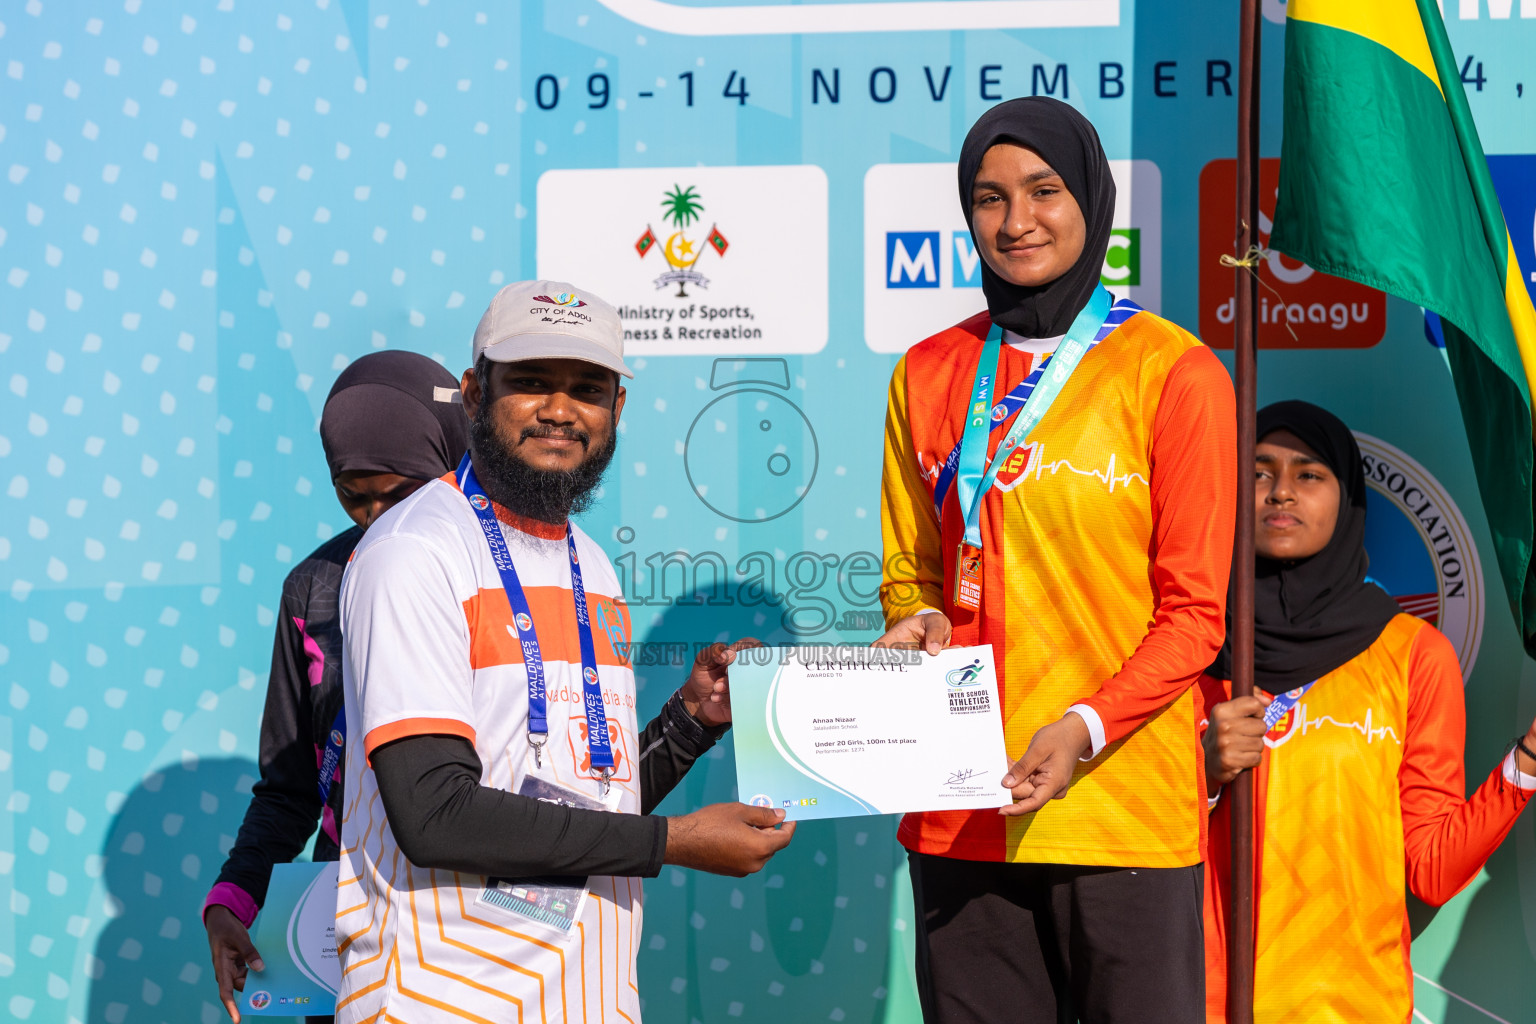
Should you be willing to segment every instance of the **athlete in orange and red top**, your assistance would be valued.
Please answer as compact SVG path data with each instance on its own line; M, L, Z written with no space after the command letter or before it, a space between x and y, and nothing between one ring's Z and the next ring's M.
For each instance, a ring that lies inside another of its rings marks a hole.
M1191 334L1130 302L1116 303L1044 417L1018 446L997 453L1019 407L999 400L1053 352L1097 291L1114 208L1114 183L1093 126L1060 101L1032 97L1001 104L973 126L960 156L960 196L980 255L988 311L915 345L896 367L889 393L882 495L884 643L993 645L1009 753L1021 759L1003 780L1018 801L1003 812L924 812L904 818L898 838L909 850L920 918L917 971L928 1021L1056 1021L1058 1008L1096 1022L1190 1021L1202 1005L1199 882L1203 822L1193 683L1221 645L1235 501L1235 415L1231 381L1216 357ZM987 455L1001 463L980 510L980 598L974 610L956 595L957 567L965 519L945 461L964 433L984 340L994 325L1005 330L990 400L995 403Z
M1345 425L1323 409L1301 402L1282 402L1259 411L1254 502L1257 554L1255 696L1230 700L1228 685L1207 674L1199 684L1212 721L1204 740L1208 790L1215 801L1206 881L1207 1021L1225 1022L1226 940L1230 897L1229 809L1219 788L1243 770L1256 767L1256 1024L1302 1021L1410 1021L1414 1013L1406 889L1431 905L1442 905L1471 881L1511 828L1536 786L1536 758L1518 748L1465 800L1463 683L1454 649L1435 627L1399 611L1395 602L1366 578L1364 481L1359 448ZM1224 649L1212 673L1230 675L1230 652ZM1536 752L1535 723L1520 742Z

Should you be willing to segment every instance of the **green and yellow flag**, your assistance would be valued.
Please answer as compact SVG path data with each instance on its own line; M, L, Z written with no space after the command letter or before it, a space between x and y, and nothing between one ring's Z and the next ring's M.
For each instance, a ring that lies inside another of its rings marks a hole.
M1536 390L1536 317L1507 231L1436 0L1289 0L1285 45L1284 126L1279 192L1271 245L1321 271L1360 282L1402 297L1439 315L1476 472L1502 575L1527 652L1536 657L1536 579L1533 575L1533 394Z

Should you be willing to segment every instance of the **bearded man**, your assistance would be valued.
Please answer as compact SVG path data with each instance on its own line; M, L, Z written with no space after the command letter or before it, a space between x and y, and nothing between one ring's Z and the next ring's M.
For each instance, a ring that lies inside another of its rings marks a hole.
M356 552L342 586L346 721L359 723L365 757L348 757L336 934L344 978L336 1018L342 1024L380 1019L597 1021L640 1020L634 965L641 934L642 877L656 876L664 862L738 877L757 870L792 837L781 811L724 803L671 819L649 813L730 724L727 667L745 642L703 650L680 688L644 730L637 729L627 610L612 565L597 544L569 520L585 508L614 453L625 396L622 327L611 305L564 282L535 281L507 285L493 299L474 334L472 367L461 378L463 404L472 421L470 451L456 471L424 487L377 520Z

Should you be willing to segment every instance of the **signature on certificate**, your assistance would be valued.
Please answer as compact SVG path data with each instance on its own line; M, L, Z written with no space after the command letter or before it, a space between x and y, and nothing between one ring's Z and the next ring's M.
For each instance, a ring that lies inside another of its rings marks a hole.
M950 774L945 784L952 787L958 786L975 777L982 774L979 769L961 769Z

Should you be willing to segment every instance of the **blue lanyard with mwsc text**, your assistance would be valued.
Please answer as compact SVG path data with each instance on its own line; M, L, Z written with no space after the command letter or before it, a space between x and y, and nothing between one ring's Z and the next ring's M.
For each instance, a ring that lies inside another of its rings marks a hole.
M994 429L998 429L1027 402L1052 361L1047 358L1034 367L1031 373L994 406L991 413ZM936 516L942 518L943 505L953 485L958 467L961 444L957 442L941 465L935 480L933 503ZM1122 298L1116 301L1094 340L1095 344L1103 340L1124 322L1143 309L1131 300Z
M982 546L980 514L983 501L1005 459L1004 454L1021 443L1044 417L1082 359L1094 345L1111 312L1113 297L1099 284L1086 306L1078 313L1057 351L1041 366L1039 375L1023 403L1013 424L999 444L996 457L987 466L987 450L992 420L991 390L1001 349L1003 329L994 324L990 329L977 366L974 384L953 478L964 523L965 544L979 550Z
M490 501L479 484L470 459L466 453L456 472L461 488L478 519L511 606L515 631L522 649L528 680L528 732L537 765L541 763L541 750L548 737L545 668L530 608ZM615 765L597 670L596 654L576 545L570 524L566 530L573 596L581 651L583 695L591 767L600 770L605 794Z

